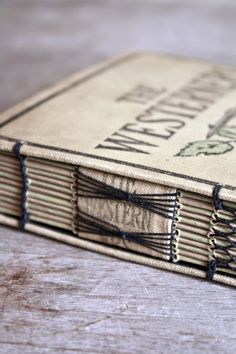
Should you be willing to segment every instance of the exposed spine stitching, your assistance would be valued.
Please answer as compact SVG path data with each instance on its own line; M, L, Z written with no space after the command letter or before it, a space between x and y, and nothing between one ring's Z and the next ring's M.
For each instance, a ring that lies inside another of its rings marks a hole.
M136 243L158 252L169 256L172 261L173 254L173 239L175 235L175 225L178 205L177 200L180 192L160 194L143 194L129 193L120 189L113 187L84 174L77 169L78 179L78 197L94 198L116 200L126 202L148 210L172 221L171 232L165 233L127 232L108 222L101 220L82 211L78 207L78 213L79 231L82 232L106 236L112 236ZM163 244L164 240L168 244Z
M27 157L21 154L21 149L24 144L23 142L18 142L13 146L13 151L15 155L18 159L20 164L20 171L22 178L23 185L22 189L21 198L21 219L19 225L20 229L24 230L26 225L29 221L29 214L27 206L27 196L28 192L29 182L27 175L26 163Z
M236 236L236 227L234 226L236 223L236 208L232 208L225 205L223 201L219 196L222 185L217 184L213 191L213 198L215 209L212 219L213 226L209 235L210 249L211 253L208 268L207 275L207 279L212 280L217 269L222 268L221 270L225 269L229 269L236 272L236 256L233 256L231 252L233 249L236 250L236 242L231 238ZM224 211L228 213L228 218L223 216L220 217L218 214L219 211ZM226 245L223 246L218 243L223 240L226 241ZM229 231L220 231L218 227L222 227ZM219 252L217 253L218 250L223 254L220 256Z

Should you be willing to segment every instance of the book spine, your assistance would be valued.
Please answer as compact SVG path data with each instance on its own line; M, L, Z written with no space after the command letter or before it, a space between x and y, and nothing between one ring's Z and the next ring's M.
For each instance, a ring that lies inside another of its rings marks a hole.
M223 201L220 197L221 186L216 185L213 191L212 198L174 188L116 175L87 168L64 164L21 155L21 148L22 144L18 143L15 147L13 153L5 152L0 154L0 178L1 182L0 193L0 214L11 216L19 220L19 227L25 229L28 224L35 224L43 227L65 232L76 237L111 246L114 254L120 249L124 249L168 262L191 266L205 270L207 279L215 279L217 274L228 274L232 276L236 276L236 203Z

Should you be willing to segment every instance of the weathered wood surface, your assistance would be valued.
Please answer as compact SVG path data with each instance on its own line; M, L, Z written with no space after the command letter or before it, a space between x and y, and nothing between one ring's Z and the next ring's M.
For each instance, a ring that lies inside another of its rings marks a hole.
M73 352L108 353L234 353L236 349L236 294L234 289L154 269L117 260L0 226L0 353L69 353ZM73 72L121 50L136 48L170 52L231 63L236 62L235 34L236 30L236 5L234 1L184 1L86 0L82 1L44 0L1 0L0 5L0 93L0 111Z

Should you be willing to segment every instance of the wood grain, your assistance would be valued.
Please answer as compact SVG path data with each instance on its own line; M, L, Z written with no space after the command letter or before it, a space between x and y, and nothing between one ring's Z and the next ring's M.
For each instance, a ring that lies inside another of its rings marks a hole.
M75 352L102 353L234 353L236 349L235 332L236 304L236 294L234 289L142 266L124 262L0 226L0 353L71 353ZM234 1L205 1L105 0L95 1L57 0L1 0L0 5L0 33L1 39L0 62L0 111L74 72L122 50L137 48L174 53L229 63L236 62L235 34L236 30L236 5Z

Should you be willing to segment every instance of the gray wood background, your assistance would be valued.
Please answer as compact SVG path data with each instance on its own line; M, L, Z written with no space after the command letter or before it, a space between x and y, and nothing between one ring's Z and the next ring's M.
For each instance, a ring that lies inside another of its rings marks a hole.
M102 353L236 353L236 294L234 289L175 274L117 260L0 226L0 353L71 353L75 352ZM204 58L226 63L236 63L236 2L224 0L181 0L177 1L133 0L0 0L0 111L74 72L122 50L136 48L181 54L186 56Z

